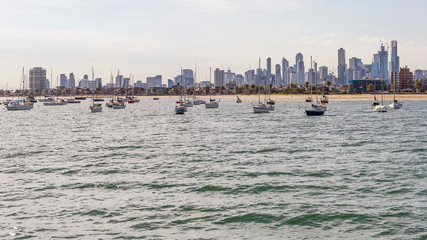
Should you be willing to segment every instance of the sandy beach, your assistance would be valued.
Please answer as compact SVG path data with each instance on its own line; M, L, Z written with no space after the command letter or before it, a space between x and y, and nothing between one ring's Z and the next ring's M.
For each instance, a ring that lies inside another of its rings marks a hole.
M368 101L373 100L374 96L373 94L342 94L340 95L327 95L330 101ZM292 95L285 95L273 94L270 98L276 101L304 101L309 95L304 94ZM420 94L412 94L397 94L396 97L399 101L427 101L427 94L424 93ZM236 101L236 95L213 95L212 98L219 99L222 101ZM239 95L242 101L258 101L258 95ZM159 97L160 99L171 98L179 98L179 96L136 96L143 99L151 99L154 97ZM383 96L385 102L390 102L393 98L393 94L384 94ZM103 98L107 98L112 96L104 95L99 95L96 97ZM203 95L197 97L204 99L208 99L210 96ZM12 99L12 97L0 97L0 99ZM376 95L377 99L381 101L381 95ZM62 98L68 98L71 96L59 96ZM93 96L82 96L85 97L90 98ZM263 96L260 97L263 98ZM312 97L315 98L315 96Z
M373 94L343 94L341 95L328 95L329 101L368 101L373 100L374 96ZM310 95L301 94L297 95L271 95L271 99L278 101L303 101ZM400 101L427 101L427 94L399 94L395 97ZM216 95L211 97L223 101L236 101L236 95ZM239 95L239 98L243 101L257 101L259 95ZM393 94L384 94L384 101L388 102L393 99ZM165 98L177 98L180 96L159 96L160 99ZM153 98L153 96L139 96L142 98ZM209 96L197 96L203 99L209 98ZM377 99L381 101L381 95L376 95ZM315 96L312 97L315 98Z

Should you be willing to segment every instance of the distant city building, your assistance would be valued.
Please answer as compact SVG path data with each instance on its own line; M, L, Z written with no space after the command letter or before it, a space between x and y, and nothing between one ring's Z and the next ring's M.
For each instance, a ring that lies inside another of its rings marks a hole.
M245 80L246 84L250 85L254 84L255 80L255 70L249 70L245 72Z
M396 89L402 90L407 89L413 89L414 85L413 78L413 74L407 66L403 67L405 68L400 68L400 71L398 72L392 72L392 76L391 74L392 80L392 84L396 84Z
M88 80L88 75L86 73L83 78L84 80Z
M214 85L215 87L219 87L224 86L224 70L220 70L219 68L216 68L214 72Z
M143 84L141 80L139 80L135 82L134 85L135 88L142 88Z
M347 69L345 58L345 51L343 48L339 48L341 49L338 49L338 71L338 75L337 84L344 85L345 85L348 83L346 75Z
M95 87L98 88L98 87L101 88L102 86L102 78L96 78L95 81Z
M319 67L320 78L322 82L323 81L327 80L328 74L328 67L326 66L323 66Z
M168 88L170 88L174 86L174 81L170 79L168 79Z
M297 84L304 84L305 80L305 68L303 59L303 55L300 53L299 52L296 56L296 70Z
M354 57L350 59L349 60L349 67L347 72L348 78L349 79L362 79L362 78L365 74L365 72L363 64L361 60L361 59Z
M271 59L269 56L266 61L266 65L267 67L266 71L266 75L268 83L268 84L271 83L272 68L271 65Z
M177 75L174 79L175 84L176 86L180 85L178 86L183 86L184 84L184 79L182 75Z
M374 78L385 79L389 84L388 64L388 51L386 51L384 46L382 44L377 54L374 54L374 61L372 64L372 72L371 76Z
M398 55L397 54L397 42L398 41L395 40L391 41L391 50L392 48L391 54L390 71L393 72L399 72L400 66L400 60Z
M47 78L46 83L46 87L44 88L49 90L50 88L50 82Z
M66 88L68 88L68 80L66 75L64 74L60 74L60 86Z
M129 88L130 86L130 78L123 78L123 86L121 87Z
M276 64L275 69L275 80L273 84L276 86L284 85L282 81L281 71L281 67L280 64Z
M120 75L116 76L116 82L115 86L118 88L124 87L124 79L123 75Z
M372 84L374 87L374 91L381 91L381 87L383 88L382 90L385 90L386 85L387 85L385 80L377 79L357 79L355 80L351 79L350 81L349 79L349 84L353 83L353 91L357 93L367 92L368 85Z
M240 86L244 84L245 79L243 75L241 74L237 74L236 76L235 74L236 84L238 86Z
M75 78L73 73L70 73L69 76L68 83L68 87L70 88L74 88L76 86L75 82Z
M39 67L34 67L29 70L29 83L30 91L38 91L41 93L43 89L46 89L46 69Z
M191 69L183 69L182 71L183 77L183 81L182 85L186 88L192 87L194 83L194 79L193 70Z
M156 86L156 81L155 77L148 77L146 78L147 82L147 87L150 88L155 88Z
M158 87L162 87L162 75L157 75L153 78L155 78L155 86Z
M289 67L289 70L288 68L290 78L289 79L289 84L297 84L297 75L296 71L293 67Z
M414 79L420 79L425 78L424 71L420 69L416 69L414 72Z
M284 85L289 85L290 83L289 65L289 62L285 59L287 58L282 58L282 81Z

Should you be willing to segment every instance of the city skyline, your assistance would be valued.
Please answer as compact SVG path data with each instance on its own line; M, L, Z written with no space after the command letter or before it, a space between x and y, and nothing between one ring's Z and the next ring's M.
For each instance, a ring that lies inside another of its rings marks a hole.
M209 80L209 68L225 70L229 68L235 73L244 74L248 70L258 68L258 59L263 58L261 68L266 69L265 59L271 57L271 67L281 63L283 56L289 61L289 66L294 66L295 55L300 52L304 55L305 72L310 68L309 57L317 58L318 66L326 66L337 75L337 49L345 48L346 63L353 57L361 59L363 63L369 64L382 43L389 46L389 61L391 56L391 40L397 40L400 66L409 66L411 70L427 68L423 55L427 55L427 46L424 42L426 34L421 31L426 18L423 14L427 4L421 1L360 1L356 3L344 3L336 1L283 1L269 0L262 3L255 1L210 1L184 0L147 2L126 0L94 1L69 0L63 1L42 0L37 2L20 0L2 5L0 31L2 37L0 49L0 70L2 74L0 81L0 89L15 89L19 88L22 66L27 70L34 67L46 68L49 79L52 66L54 85L58 74L74 72L76 79L82 79L84 74L89 74L93 65L96 76L108 82L111 71L135 75L135 81L158 75L163 75L163 84L178 75L181 67L192 69L197 62L197 82Z

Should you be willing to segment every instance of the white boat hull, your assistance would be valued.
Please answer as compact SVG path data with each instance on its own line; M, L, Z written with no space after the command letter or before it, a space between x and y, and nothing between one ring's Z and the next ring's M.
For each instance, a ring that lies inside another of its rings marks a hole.
M393 102L389 104L389 108L392 109L400 109L402 105L401 103L397 102Z
M382 105L378 105L374 107L373 111L378 112L386 112L388 111L386 106Z

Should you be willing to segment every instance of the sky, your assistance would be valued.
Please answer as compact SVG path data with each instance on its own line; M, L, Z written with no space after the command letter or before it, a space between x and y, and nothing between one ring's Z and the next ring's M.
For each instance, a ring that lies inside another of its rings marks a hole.
M258 59L261 58L261 67L266 68L266 58L271 56L273 68L284 56L293 66L297 52L303 53L306 68L310 65L310 55L321 66L328 66L331 71L336 71L338 57L337 50L342 47L346 50L346 60L352 57L361 58L364 63L369 64L382 43L390 45L390 40L397 40L401 67L407 65L411 70L427 68L427 33L425 29L427 21L427 0L362 0L354 1L332 0L125 0L2 0L0 12L0 89L19 89L23 67L27 71L34 66L48 69L47 77L53 76L52 84L56 87L58 74L73 72L77 80L82 79L84 74L91 76L92 66L96 77L102 77L104 84L110 81L111 72L115 76L119 70L125 76L133 75L135 80L145 81L148 76L163 75L163 83L179 74L181 68L197 68L196 82L209 80L209 68L220 68L242 74L249 69L258 68Z

